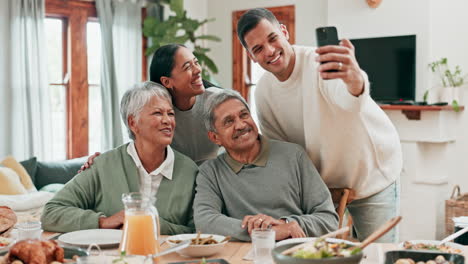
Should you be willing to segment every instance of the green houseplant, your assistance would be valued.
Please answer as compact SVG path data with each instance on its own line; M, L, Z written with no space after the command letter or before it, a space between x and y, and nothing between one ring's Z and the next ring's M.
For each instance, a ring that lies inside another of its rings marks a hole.
M441 90L441 101L446 101L451 104L453 108L457 111L459 110L459 102L458 91L459 87L463 85L465 80L466 76L462 76L461 68L457 65L453 71L448 67L448 58L440 58L442 59L433 62L428 65L431 70L440 80L443 88ZM427 101L428 90L424 96L424 100Z
M211 49L202 46L201 42L205 40L210 41L220 41L219 37L212 35L197 35L196 31L203 25L215 19L211 19L199 20L188 17L183 5L183 0L152 0L147 2L150 9L152 5L156 5L158 10L165 6L170 8L174 15L170 15L165 21L161 16L148 15L145 19L143 25L143 34L151 40L149 46L146 51L147 56L151 55L161 46L172 43L177 43L181 44L190 43L194 46L193 54L197 57L202 68L202 78L211 80L211 73L217 74L218 70L216 64L207 54Z

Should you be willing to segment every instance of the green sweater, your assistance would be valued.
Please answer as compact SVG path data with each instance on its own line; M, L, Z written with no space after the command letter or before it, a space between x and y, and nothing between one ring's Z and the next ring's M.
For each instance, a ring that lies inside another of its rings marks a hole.
M78 230L99 228L98 222L99 216L110 216L124 209L121 197L122 193L139 192L139 179L137 167L127 151L128 143L115 149L98 156L90 168L77 175L59 192L46 205L41 220L44 229L48 231L61 232L68 232ZM160 218L160 232L164 235L169 235L183 233L189 233L194 232L193 213L192 209L196 176L198 169L194 161L174 150L174 168L172 181L163 177L156 196L156 205Z

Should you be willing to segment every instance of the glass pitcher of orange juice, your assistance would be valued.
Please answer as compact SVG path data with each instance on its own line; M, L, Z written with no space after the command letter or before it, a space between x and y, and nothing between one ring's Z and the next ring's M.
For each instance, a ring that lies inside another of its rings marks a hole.
M159 253L160 249L159 241L158 240L160 236L159 229L159 218L157 210L154 204L155 198L146 197L139 193L133 192L135 193L126 193L121 196L125 207L125 218L123 230L123 234L119 249L120 252L129 255L143 255L145 256Z

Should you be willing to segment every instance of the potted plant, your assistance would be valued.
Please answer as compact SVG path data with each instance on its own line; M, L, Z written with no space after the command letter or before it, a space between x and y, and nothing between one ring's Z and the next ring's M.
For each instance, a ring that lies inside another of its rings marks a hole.
M178 43L180 44L191 43L194 48L193 53L197 57L202 69L202 78L208 80L212 80L210 73L216 74L218 71L216 64L207 54L211 49L202 46L202 41L220 41L219 37L211 35L201 35L197 34L198 28L214 19L206 19L202 21L188 17L183 5L183 0L152 0L147 2L148 7L157 6L156 10L163 10L164 6L168 6L175 15L170 15L166 20L162 19L162 13L156 16L148 15L145 19L143 25L143 34L151 40L146 51L147 56L151 55L161 46L172 43Z
M456 66L454 71L450 70L447 58L442 58L429 64L429 65L432 72L435 73L440 80L443 87L439 91L439 100L442 102L446 102L452 105L455 110L459 111L459 102L460 98L459 91L459 87L464 84L464 80L467 76L462 76L461 70L459 66ZM427 95L424 96L427 97Z

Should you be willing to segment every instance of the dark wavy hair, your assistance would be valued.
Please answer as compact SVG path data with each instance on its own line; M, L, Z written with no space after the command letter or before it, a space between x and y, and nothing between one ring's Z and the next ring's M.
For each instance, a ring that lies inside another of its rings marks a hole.
M150 67L150 81L158 83L162 85L161 78L163 76L167 77L171 77L171 72L174 67L175 61L174 57L177 50L181 47L186 47L181 44L169 44L160 47L156 51L153 56Z
M273 13L266 9L262 8L255 8L249 10L244 14L241 17L237 24L237 35L241 43L246 49L248 48L244 38L246 34L258 25L263 18L267 20L274 25L281 25L276 18Z
M175 60L174 58L177 51L180 47L186 47L185 45L179 44L167 44L157 49L153 56L150 67L150 81L158 83L163 85L161 81L161 77L165 76L166 77L171 77L171 72L175 65ZM205 88L212 87L218 87L210 82L203 79L203 83Z

